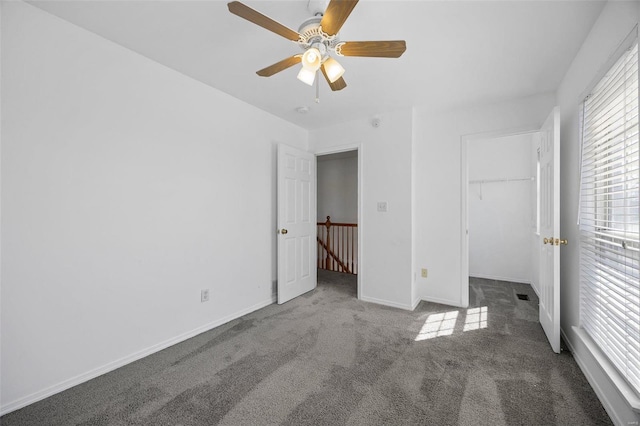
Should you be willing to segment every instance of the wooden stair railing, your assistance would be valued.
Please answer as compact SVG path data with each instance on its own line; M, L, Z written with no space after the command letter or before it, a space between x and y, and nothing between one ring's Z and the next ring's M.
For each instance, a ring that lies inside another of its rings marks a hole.
M353 274L357 274L357 224L353 223L332 223L328 215L326 222L317 222L318 230L317 236L318 246L318 268L323 269Z
M347 265L345 265L339 257L318 237L317 236L317 241L326 252L327 253L327 257L325 259L325 264L323 269L331 269L328 267L329 257L329 256L335 260L345 273L352 273Z

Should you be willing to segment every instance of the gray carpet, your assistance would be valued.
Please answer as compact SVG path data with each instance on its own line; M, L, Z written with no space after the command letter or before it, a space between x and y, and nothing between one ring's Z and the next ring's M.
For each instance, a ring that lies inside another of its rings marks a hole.
M603 425L612 423L569 352L553 354L539 325L537 299L529 285L471 279L471 307L468 311L422 301L414 313L358 301L354 276L320 271L318 289L283 305L270 306L81 385L0 418L1 425L466 425ZM517 293L529 295L530 301L518 300Z

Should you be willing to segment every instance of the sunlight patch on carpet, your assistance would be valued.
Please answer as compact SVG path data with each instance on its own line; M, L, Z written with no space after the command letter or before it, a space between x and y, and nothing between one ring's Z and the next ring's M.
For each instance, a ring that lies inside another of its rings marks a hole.
M484 306L485 307L472 308L467 310L463 332L474 330L482 329L487 328L488 311L488 307Z
M453 334L459 311L449 311L451 312L431 314L427 318L425 323L416 337L414 341L420 341Z
M456 328L456 325L460 311L456 310L442 313L435 313L428 316L424 324L414 341L421 341L431 339L436 337L449 336L453 335ZM466 311L462 328L463 332L488 328L488 306L483 307L471 308ZM461 331L458 327L458 333Z

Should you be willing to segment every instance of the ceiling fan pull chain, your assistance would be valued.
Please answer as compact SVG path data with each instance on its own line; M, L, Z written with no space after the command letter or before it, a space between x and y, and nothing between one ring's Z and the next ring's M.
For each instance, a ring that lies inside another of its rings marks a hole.
M316 93L315 101L316 103L320 103L319 92L319 78L316 78ZM316 70L316 77L317 77L318 70L317 72Z

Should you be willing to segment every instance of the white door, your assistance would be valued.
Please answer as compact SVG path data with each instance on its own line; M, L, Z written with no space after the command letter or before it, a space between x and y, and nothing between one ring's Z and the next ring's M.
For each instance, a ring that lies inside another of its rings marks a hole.
M304 293L314 289L317 283L317 273L316 254L317 250L316 233L316 156L311 154L279 143L278 148L277 171L277 189L278 205L277 209L278 237L278 275L277 294L278 304L284 303Z
M540 147L540 279L539 319L554 352L560 353L560 275L559 266L560 254L559 223L560 219L559 188L560 171L559 167L560 119L557 106L551 113L541 128Z

